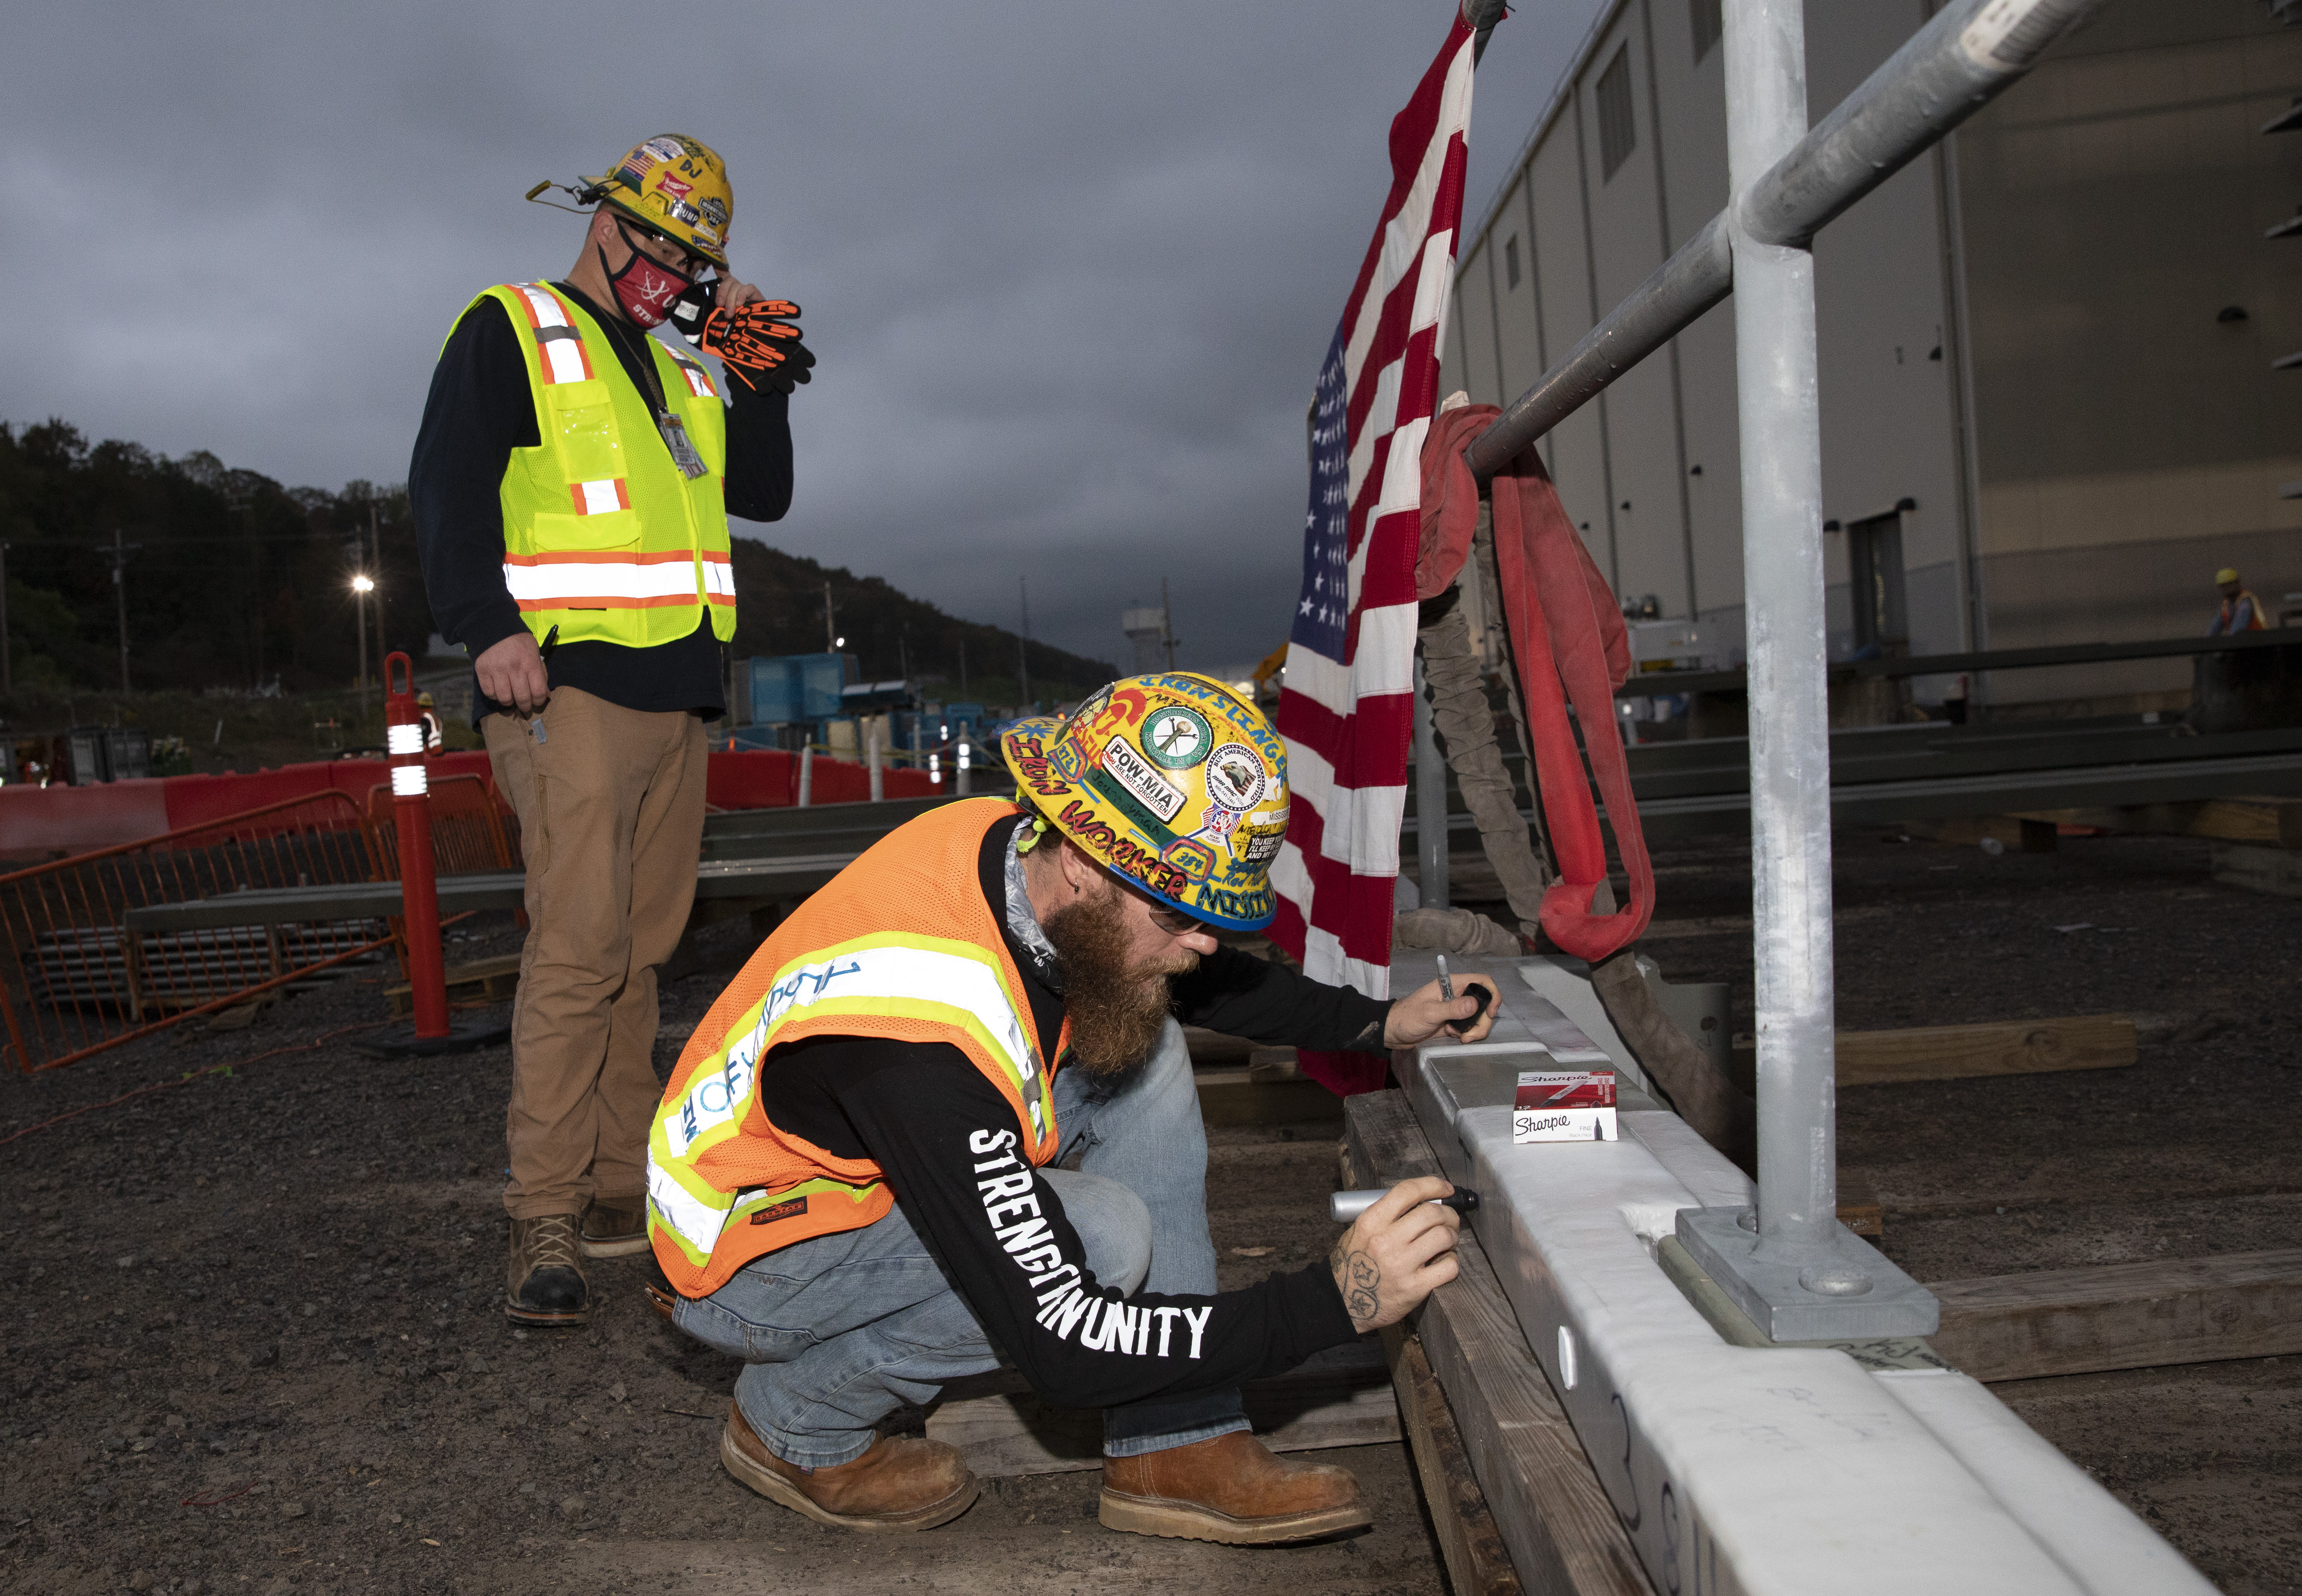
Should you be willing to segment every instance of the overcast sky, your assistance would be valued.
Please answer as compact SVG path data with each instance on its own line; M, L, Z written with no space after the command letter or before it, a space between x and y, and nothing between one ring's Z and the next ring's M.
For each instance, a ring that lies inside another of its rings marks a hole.
M566 273L584 223L520 198L534 181L601 172L643 137L681 130L716 146L732 169L735 273L802 304L818 374L794 401L798 492L784 522L735 530L892 583L960 615L1014 626L1018 573L1029 575L1034 635L1125 664L1117 613L1169 575L1187 664L1254 660L1281 640L1296 589L1305 493L1303 407L1387 187L1386 129L1443 38L1453 0L1339 4L926 4L655 7L620 4L180 6L6 0L0 66L0 158L12 202L0 260L16 308L0 327L0 418L19 424L53 416L175 456L201 449L293 485L402 481L436 349L462 305L490 282ZM1466 224L1474 223L1590 21L1597 0L1535 0L1498 28L1475 87Z

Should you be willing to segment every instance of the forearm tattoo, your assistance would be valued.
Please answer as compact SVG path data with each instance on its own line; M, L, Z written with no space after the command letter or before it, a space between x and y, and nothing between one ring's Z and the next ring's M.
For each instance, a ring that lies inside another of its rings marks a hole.
M1373 1325L1380 1312L1381 1272L1369 1252L1356 1249L1346 1253L1340 1243L1331 1256L1331 1267L1338 1289L1356 1328L1363 1332Z

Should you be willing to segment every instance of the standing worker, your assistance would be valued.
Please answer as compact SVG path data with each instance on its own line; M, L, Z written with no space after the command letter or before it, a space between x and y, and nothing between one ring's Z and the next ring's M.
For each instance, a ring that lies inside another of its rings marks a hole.
M733 200L721 157L695 139L667 135L636 146L609 174L566 190L591 212L578 259L562 281L499 284L465 308L441 350L411 464L409 486L433 616L474 657L475 710L497 783L521 820L529 924L513 1017L506 1313L520 1324L570 1327L586 1322L592 1304L582 1260L644 1251L645 1135L655 1099L656 970L675 949L692 904L705 800L705 721L724 714L722 647L735 629L728 515L772 522L788 508L793 482L787 397L812 364L792 322L798 308L729 275L726 248ZM648 336L668 320L735 379L727 404L701 362Z
M1237 1387L1399 1318L1454 1273L1455 1214L1428 1202L1451 1189L1439 1179L1411 1180L1367 1212L1324 1261L1220 1295L1205 1210L1206 1135L1179 1020L1260 1040L1385 1054L1461 1022L1476 1040L1493 1021L1433 983L1393 1004L1323 984L1217 941L1216 932L1266 926L1289 811L1283 745L1262 713L1207 677L1166 672L1102 688L1069 718L1017 722L1001 739L1019 794L948 803L897 828L804 903L764 943L694 1032L675 1070L649 1141L651 1230L676 1324L745 1362L722 1435L722 1465L751 1489L821 1523L867 1531L926 1530L964 1511L979 1486L950 1445L876 1434L877 1422L954 1379L1011 1361L1050 1404L1105 1410L1102 1523L1115 1529L1245 1545L1305 1540L1372 1522L1348 1471L1275 1458L1250 1435Z
M2216 573L2215 580L2222 598L2206 635L2213 637L2267 629L2259 600L2243 586L2239 570L2226 567Z

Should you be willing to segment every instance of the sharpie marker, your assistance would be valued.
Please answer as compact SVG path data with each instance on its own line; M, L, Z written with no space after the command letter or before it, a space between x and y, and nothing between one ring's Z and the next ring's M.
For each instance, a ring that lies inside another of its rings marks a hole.
M1332 1195L1330 1205L1331 1219L1337 1223L1351 1223L1387 1193L1390 1189L1373 1189L1339 1192ZM1481 1206L1477 1191L1459 1186L1451 1195L1428 1200L1433 1204L1451 1209L1459 1214L1467 1214Z

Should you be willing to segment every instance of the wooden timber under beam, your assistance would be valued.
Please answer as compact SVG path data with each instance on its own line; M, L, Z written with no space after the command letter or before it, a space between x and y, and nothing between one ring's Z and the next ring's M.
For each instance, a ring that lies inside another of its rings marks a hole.
M2027 811L2007 819L2095 828L2113 833L2184 836L2302 851L2302 798L2259 795L2153 804Z
M1618 1518L1476 1239L1466 1230L1460 1244L1458 1278L1433 1293L1413 1320L1417 1338L1445 1394L1478 1485L1525 1590L1571 1596L1652 1596L1653 1592ZM1441 1172L1436 1160L1401 1091L1359 1095L1346 1100L1345 1176L1356 1186L1390 1184L1413 1175ZM1434 1519L1442 1510L1442 1499L1430 1500Z
M1978 1380L1995 1382L2160 1365L2289 1355L2302 1351L2302 1248L2172 1261L2057 1270L1929 1284L1941 1306L1942 1323L1929 1342L1944 1359Z
M1470 1464L1461 1432L1418 1338L1395 1325L1381 1332L1390 1357L1401 1420L1446 1568L1449 1584L1455 1596L1521 1596L1524 1588Z
M1836 1034L1836 1079L1840 1087L2125 1067L2137 1063L2138 1046L2135 1021L2121 1015L2093 1015L2056 1019ZM1754 1056L1751 1047L1739 1047L1731 1059L1729 1075L1746 1094L1752 1091Z

